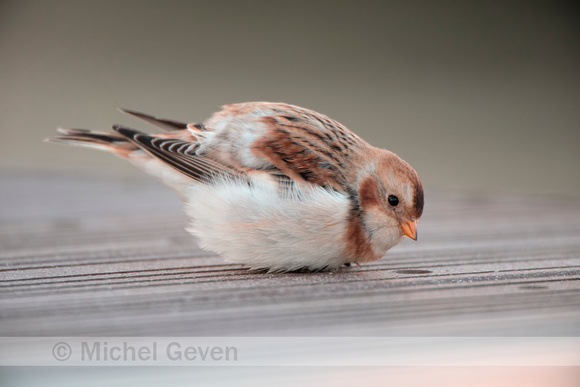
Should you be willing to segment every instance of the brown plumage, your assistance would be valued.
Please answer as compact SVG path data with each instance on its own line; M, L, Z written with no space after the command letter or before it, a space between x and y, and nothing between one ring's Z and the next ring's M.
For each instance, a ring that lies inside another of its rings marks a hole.
M416 223L422 214L424 202L423 191L418 175L407 163L391 152L371 146L340 123L312 110L281 103L253 102L227 105L202 124L191 124L152 116L128 110L123 111L157 126L168 132L149 135L118 125L114 126L116 133L103 133L72 129L60 129L60 134L49 141L97 148L114 153L160 179L179 193L193 219L191 230L207 248L221 253L229 259L256 267L279 271L307 268L313 270L337 267L348 262L367 262L377 260L404 235L416 239ZM257 240L244 241L231 234L236 232ZM263 201L251 205L255 197L265 194ZM235 213L229 215L219 206L232 208ZM301 255L286 251L292 248ZM215 199L219 202L205 206Z

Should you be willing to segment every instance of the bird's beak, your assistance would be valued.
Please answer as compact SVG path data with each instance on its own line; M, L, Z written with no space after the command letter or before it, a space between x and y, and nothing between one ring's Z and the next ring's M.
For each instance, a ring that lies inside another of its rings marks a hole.
M404 234L410 238L416 241L417 239L417 222L418 221L414 220L413 221L403 222L401 224Z

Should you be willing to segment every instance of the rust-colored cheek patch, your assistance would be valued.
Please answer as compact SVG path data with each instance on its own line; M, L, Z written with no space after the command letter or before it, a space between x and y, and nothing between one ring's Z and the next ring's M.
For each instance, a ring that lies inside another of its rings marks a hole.
M381 201L379 195L378 184L377 180L373 177L368 176L359 184L359 201L360 205L363 210L375 206L381 205Z

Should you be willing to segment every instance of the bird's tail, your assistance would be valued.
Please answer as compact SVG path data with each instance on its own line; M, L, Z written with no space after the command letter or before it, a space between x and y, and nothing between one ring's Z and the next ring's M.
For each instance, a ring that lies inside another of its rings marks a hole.
M123 136L117 133L108 133L92 131L81 129L68 129L58 128L58 135L44 140L46 142L58 143L96 149L113 153L126 159L130 153L138 149L138 147Z
M59 135L45 139L46 142L59 143L70 145L96 149L111 152L126 159L132 151L139 149L138 144L131 140L132 136L127 137L119 133L108 133L92 131L81 129L66 129L58 128ZM189 124L179 121L154 116L128 109L117 109L120 111L145 121L169 133L153 135L165 138L176 138L191 141L197 140L193 133L196 132L203 132L206 128L200 124Z

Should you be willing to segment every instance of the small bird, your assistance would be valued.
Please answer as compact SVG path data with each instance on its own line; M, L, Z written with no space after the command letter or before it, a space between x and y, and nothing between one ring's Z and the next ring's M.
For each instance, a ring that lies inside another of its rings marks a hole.
M423 213L424 195L419 176L412 167L392 152L372 146L337 121L311 110L283 103L250 102L225 105L204 123L186 123L149 115L126 109L120 110L163 129L164 133L148 134L120 125L113 125L114 132L105 133L78 129L58 129L59 134L44 141L80 146L108 151L127 160L173 189L185 203L186 212L190 219L187 230L198 238L201 247L220 254L229 261L272 272L333 270L345 265L376 261L405 236L417 240L417 222Z

